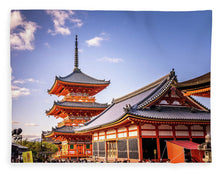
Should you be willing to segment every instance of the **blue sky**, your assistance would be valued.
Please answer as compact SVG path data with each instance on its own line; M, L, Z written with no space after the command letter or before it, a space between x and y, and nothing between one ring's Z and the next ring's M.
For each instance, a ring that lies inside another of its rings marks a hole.
M65 76L71 73L74 67L74 59L75 35L78 34L79 62L79 68L85 73L98 79L111 80L111 84L96 96L97 102L106 103L110 103L113 98L117 98L144 86L154 81L168 73L174 68L180 82L202 75L210 71L211 55L211 38L212 16L212 11L175 12L115 11L64 11L27 10L23 11L11 11L11 29L10 33L11 41L12 102L12 124L13 128L22 127L24 137L35 137L40 136L42 130L49 130L62 120L46 116L45 111L51 108L54 100L58 100L62 99L55 96L51 96L47 94L47 89L50 89L54 82L55 76ZM195 98L208 107L210 107L209 99L199 98Z

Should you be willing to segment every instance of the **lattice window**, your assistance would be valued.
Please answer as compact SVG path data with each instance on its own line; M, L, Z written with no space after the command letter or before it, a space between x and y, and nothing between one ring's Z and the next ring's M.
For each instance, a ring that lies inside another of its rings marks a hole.
M93 156L98 156L98 143L97 142L93 142Z
M136 139L130 139L128 140L129 142L129 158L132 159L138 159L138 140Z
M105 157L105 141L101 142L99 142L99 157Z
M123 140L118 140L117 144L118 142L118 158L127 158L127 139Z

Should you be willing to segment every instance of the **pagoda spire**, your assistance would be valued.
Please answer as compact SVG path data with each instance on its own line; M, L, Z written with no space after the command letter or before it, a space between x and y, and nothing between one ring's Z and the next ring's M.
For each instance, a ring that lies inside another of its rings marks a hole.
M78 69L78 45L77 36L76 34L75 45L75 59L74 66L75 64L74 70L77 69Z

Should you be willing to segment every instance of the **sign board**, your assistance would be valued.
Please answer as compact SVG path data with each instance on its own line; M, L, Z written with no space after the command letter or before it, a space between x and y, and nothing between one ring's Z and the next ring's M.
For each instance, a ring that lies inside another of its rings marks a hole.
M32 151L26 151L28 152L23 152L22 155L24 164L25 163L33 163Z

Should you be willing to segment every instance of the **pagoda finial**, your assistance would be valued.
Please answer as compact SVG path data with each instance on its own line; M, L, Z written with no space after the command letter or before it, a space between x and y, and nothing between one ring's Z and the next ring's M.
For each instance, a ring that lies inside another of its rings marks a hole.
M76 34L75 45L75 60L74 64L75 64L74 70L77 69L78 69L78 45L77 36Z

